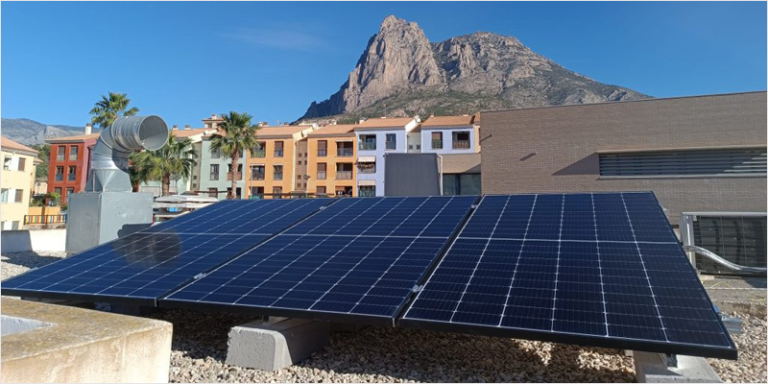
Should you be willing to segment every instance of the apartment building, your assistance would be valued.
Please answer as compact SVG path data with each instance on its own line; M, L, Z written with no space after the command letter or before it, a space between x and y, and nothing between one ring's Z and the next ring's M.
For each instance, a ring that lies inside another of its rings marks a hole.
M766 91L729 94L640 100L634 101L483 112L482 189L484 194L542 192L653 191L667 210L672 224L678 224L681 212L722 211L766 212Z
M200 142L194 144L196 152L198 153L197 165L193 169L193 183L199 187L191 189L202 193L206 193L211 197L215 197L221 200L226 199L228 193L231 188L231 182L233 178L236 180L236 188L234 192L236 198L244 198L245 183L243 175L243 170L246 164L245 151L241 151L240 156L240 162L236 170L232 169L231 157L224 154L219 151L212 151L211 146L211 140L213 132L202 137Z
M3 161L3 167L0 177L2 184L0 208L0 230L14 230L23 228L24 217L27 213L35 179L36 165L41 162L36 158L38 151L4 137L0 137L0 155Z
M480 194L481 188L480 157L480 140L478 120L477 115L465 115L461 116L431 116L421 124L422 153L434 153L440 155L442 179L442 194L447 195L467 195Z
M91 150L98 140L99 133L90 134L90 123L86 128L86 134L56 138L45 140L50 146L48 181L48 192L55 192L60 194L62 203L66 204L70 195L84 190L86 185L91 157Z
M246 151L246 159L244 163L247 167L246 180L245 184L246 188L244 198L261 198L265 196L284 194L297 191L306 191L307 185L308 149L306 143L306 138L309 133L318 129L318 125L296 125L292 126L264 126L259 129L257 135L259 144L252 152ZM238 170L239 174L243 170Z
M370 174L375 173L375 162L356 166L357 148L356 144L355 125L329 125L309 133L306 140L308 165L307 166L306 191L318 195L357 196L356 180L359 173Z
M375 196L384 196L385 170L385 157L387 153L407 153L410 147L412 152L421 152L421 137L419 133L419 118L383 118L369 119L356 124L354 128L358 148L357 157L358 170L365 168L367 172L357 172L357 195L362 197Z

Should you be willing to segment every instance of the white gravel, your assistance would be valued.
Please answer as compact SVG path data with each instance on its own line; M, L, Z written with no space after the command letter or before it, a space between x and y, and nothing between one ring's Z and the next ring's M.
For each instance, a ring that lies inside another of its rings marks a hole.
M370 327L351 333L333 333L331 345L301 364L275 372L266 372L225 365L227 334L230 327L255 319L241 315L174 310L157 313L153 317L174 323L170 382L482 382L630 382L635 381L632 358L624 356L623 351L597 348L583 348L559 344L394 328ZM739 361L709 360L717 373L727 382L766 382L766 319L764 310L759 313L734 313L744 321L744 333L732 336L739 348ZM59 259L63 254L16 253L2 256L2 280Z

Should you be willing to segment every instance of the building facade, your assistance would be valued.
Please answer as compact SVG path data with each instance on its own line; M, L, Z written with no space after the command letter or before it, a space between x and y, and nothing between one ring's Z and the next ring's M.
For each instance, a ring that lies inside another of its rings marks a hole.
M0 156L4 162L0 177L2 181L2 199L0 203L0 230L12 230L21 229L24 224L24 217L28 212L30 199L33 191L36 169L37 151L2 136L0 144Z
M246 160L243 153L240 154L240 163L237 170L231 170L232 163L230 157L220 152L211 150L211 142L212 134L202 137L201 141L195 144L195 149L198 154L197 165L194 170L192 183L199 182L199 186L198 191L211 197L215 197L221 200L226 199L233 177L237 181L236 185L235 194L235 198L243 198L245 185L243 174L243 170L246 164ZM199 177L195 181L195 176Z
M47 188L49 193L54 192L60 194L62 204L66 204L70 195L85 190L88 174L92 148L98 141L99 133L63 137L45 140L50 146L48 179Z
M318 125L296 125L292 126L261 127L258 131L257 136L260 145L252 151L246 151L246 159L243 163L247 166L244 198L278 197L298 190L306 190L306 175L298 171L305 172L308 164L306 144L302 144L309 133L317 129ZM299 161L302 167L298 168Z
M476 121L476 115L465 115L461 116L432 116L421 124L421 131L422 153L439 153L441 160L442 192L445 195L475 195L481 193L480 153L480 144L479 127Z
M766 211L766 92L745 93L657 99L572 106L548 107L489 112L483 112L482 190L484 194L544 192L653 191L669 213L672 224L678 224L681 211Z
M342 196L358 196L356 185L357 175L361 172L373 172L376 168L367 168L361 169L355 166L357 151L356 138L353 125L329 125L309 133L307 137L307 181L306 191L317 195Z
M420 152L419 142L419 118L415 118L386 118L368 119L356 125L354 129L357 143L357 163L359 169L366 168L366 172L357 172L357 195L362 197L379 196L384 196L385 170L384 156L389 153L407 153L409 142L415 152Z

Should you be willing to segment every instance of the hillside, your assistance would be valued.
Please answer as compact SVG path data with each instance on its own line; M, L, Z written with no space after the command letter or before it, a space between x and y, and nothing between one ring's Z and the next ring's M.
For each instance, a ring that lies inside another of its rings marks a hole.
M30 119L22 118L2 118L0 122L0 128L2 135L10 139L25 145L30 145L43 144L45 139L66 136L78 135L84 133L84 127L78 127L62 125L47 125Z

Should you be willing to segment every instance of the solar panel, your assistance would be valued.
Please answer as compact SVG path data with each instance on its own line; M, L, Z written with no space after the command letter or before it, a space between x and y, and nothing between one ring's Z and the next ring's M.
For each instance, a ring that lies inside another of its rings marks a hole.
M221 308L269 315L347 320L391 325L416 286L441 253L477 198L473 196L407 198L403 197L344 199L210 273L202 278L161 300L160 306L194 308Z
M401 326L524 338L617 348L736 359L736 349L677 240L659 204L651 193L601 193L597 194L572 194L485 196L399 322Z
M152 227L142 232L132 234L46 266L2 282L2 293L27 297L56 298L74 298L112 302L123 302L154 306L158 298L193 280L195 276L211 270L254 246L304 217L333 202L329 199L302 199L298 200L276 200L224 201Z

